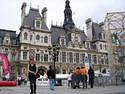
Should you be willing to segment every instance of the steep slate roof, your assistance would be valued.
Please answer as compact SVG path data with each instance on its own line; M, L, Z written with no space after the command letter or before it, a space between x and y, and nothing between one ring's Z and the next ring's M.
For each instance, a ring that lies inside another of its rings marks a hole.
M22 26L27 26L31 28L36 28L34 26L34 22L36 18L40 18L41 20L42 21L42 18L39 12L39 9L31 8L30 9L28 15L25 16L23 22ZM41 29L49 30L46 24L46 23L41 22L43 23L42 24Z
M3 40L7 33L10 37L11 43L12 45L16 45L17 44L16 31L9 30L1 29L0 30L0 39L2 44L3 42Z
M99 24L93 22L92 25L92 30L93 40L99 40L100 39L100 35L103 31L103 30L99 25Z
M72 30L68 32L70 32L71 33L67 33L67 30L60 26L51 26L51 31L50 29L52 36L51 35L52 40L51 38L52 44L54 43L55 44L59 44L59 39L61 35L64 35L66 39L66 43L68 46L68 42L71 41L71 34ZM74 28L75 30L75 32L80 32L81 38L81 39L82 44L85 40L86 42L87 37L84 32L84 31L79 30L78 28Z
M61 35L64 35L67 39L67 35L63 27L55 26L51 26L51 30L50 28L51 34L51 36L52 40L51 38L52 44L58 44L59 43L58 40Z
M1 29L0 30L0 37L3 38L4 38L6 34L9 34L11 39L16 39L16 31L9 30Z

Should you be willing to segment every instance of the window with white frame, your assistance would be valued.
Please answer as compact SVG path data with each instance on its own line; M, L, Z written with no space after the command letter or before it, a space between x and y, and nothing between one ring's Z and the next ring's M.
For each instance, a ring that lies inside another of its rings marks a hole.
M76 63L79 63L79 53L76 53Z
M41 56L40 54L41 58L41 61L43 61L44 57L44 53L42 49L41 52Z
M36 35L36 39L37 41L40 40L40 36L38 35Z
M39 20L35 20L35 27L37 28L41 28L41 21Z
M44 43L48 43L48 37L46 35L44 38Z
M27 32L25 32L24 35L24 40L27 40Z
M97 56L95 55L93 55L93 60L94 64L97 64Z
M102 50L102 44L100 44L100 50Z
M89 42L88 41L86 44L86 48L88 48L89 50L90 46Z
M40 54L38 52L36 55L36 61L40 61Z
M41 43L43 43L43 36L41 36Z
M44 54L44 61L47 62L48 60L48 54Z
M69 62L72 63L73 63L73 53L71 52L69 52Z
M62 52L62 62L65 63L66 63L66 52Z
M24 60L27 59L27 51L23 51L23 58Z
M32 35L30 35L30 41L32 41Z

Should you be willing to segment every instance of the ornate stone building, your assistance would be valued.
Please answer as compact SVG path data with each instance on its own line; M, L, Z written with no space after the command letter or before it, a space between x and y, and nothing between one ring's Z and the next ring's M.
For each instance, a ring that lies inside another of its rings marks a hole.
M97 69L103 69L103 67L109 67L108 58L108 54L107 50L108 46L107 44L105 32L103 23L97 23L93 22L90 18L86 20L87 32L87 36L84 31L84 30L79 29L75 24L75 23L72 18L72 11L70 5L70 1L66 0L65 4L64 15L64 22L62 26L55 25L51 25L50 31L47 26L47 9L46 7L42 9L41 13L40 15L39 9L37 9L30 7L28 14L27 15L25 11L26 9L26 3L23 3L21 9L21 23L20 32L16 39L18 43L18 47L17 45L15 46L18 52L18 64L17 68L18 70L18 74L26 75L27 77L27 67L30 58L34 57L35 62L37 62L38 66L45 66L47 69L50 64L54 64L53 59L54 61L53 54L53 53L48 49L54 45L59 46L58 55L56 55L55 66L57 74L58 73L68 73L69 71L73 71L77 66L82 67L80 66L84 66L84 57L86 52L88 55L90 64L94 66L96 70Z
M18 61L18 47L19 47L17 38L16 33L16 31L1 29L0 30L0 54L6 54L8 58L10 69L11 67L11 75L9 76L13 75L17 75L17 70L18 70L16 66L16 64L17 66L19 62ZM4 77L3 72L2 66L2 62L0 60L0 78Z

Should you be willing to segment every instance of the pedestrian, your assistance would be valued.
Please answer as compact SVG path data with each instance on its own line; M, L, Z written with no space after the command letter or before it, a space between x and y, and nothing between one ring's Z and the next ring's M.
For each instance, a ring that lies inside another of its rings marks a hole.
M20 74L17 78L18 84L19 87L21 84L21 79L22 79Z
M72 86L72 81L71 77L72 75L69 71L68 76L68 87Z
M88 79L87 74L88 74L87 70L83 65L80 70L81 76L81 80L83 83L83 88L87 88L87 77Z
M90 65L89 71L88 69L89 81L90 87L93 88L94 80L94 71L92 67Z
M54 86L55 88L55 84L56 76L55 71L52 67L50 64L49 69L47 72L47 76L49 80L49 86L50 90L55 90Z
M30 84L30 90L31 90L30 94L36 94L36 75L38 71L38 67L37 67L36 63L35 63L33 58L31 58L29 62L28 68L28 72L30 73L28 73Z
M72 79L74 79L73 84L76 86L74 87L80 88L79 82L80 84L80 78L81 74L80 71L80 67L76 67L74 74L74 78Z

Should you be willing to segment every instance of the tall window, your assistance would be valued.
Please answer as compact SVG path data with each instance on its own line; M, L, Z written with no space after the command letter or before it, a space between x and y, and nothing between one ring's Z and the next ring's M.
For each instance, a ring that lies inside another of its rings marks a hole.
M46 35L44 38L44 43L48 43L48 37Z
M36 23L36 28L40 28L40 21L37 20Z
M36 40L39 40L40 38L40 36L38 35L36 35Z
M27 51L23 51L23 59L27 59Z
M27 40L27 33L25 31L24 36L24 40Z
M40 61L40 54L36 54L36 61Z
M79 63L79 53L76 53L76 63Z
M30 35L30 39L32 42L32 35Z
M102 44L100 44L100 48L102 51Z
M91 64L91 54L88 54L88 56L90 64Z
M64 46L65 44L65 39L63 37L61 40L61 45Z
M89 48L89 43L87 41L87 48Z
M94 64L97 64L97 59L96 55L93 55L93 60Z
M43 43L43 36L41 36L41 43Z
M69 62L72 63L73 63L73 53L71 52L69 52Z
M48 60L48 54L44 54L44 61L47 62Z
M66 52L62 52L62 62L65 63L66 63Z
M41 53L41 61L43 61L43 55L44 55L42 50Z

